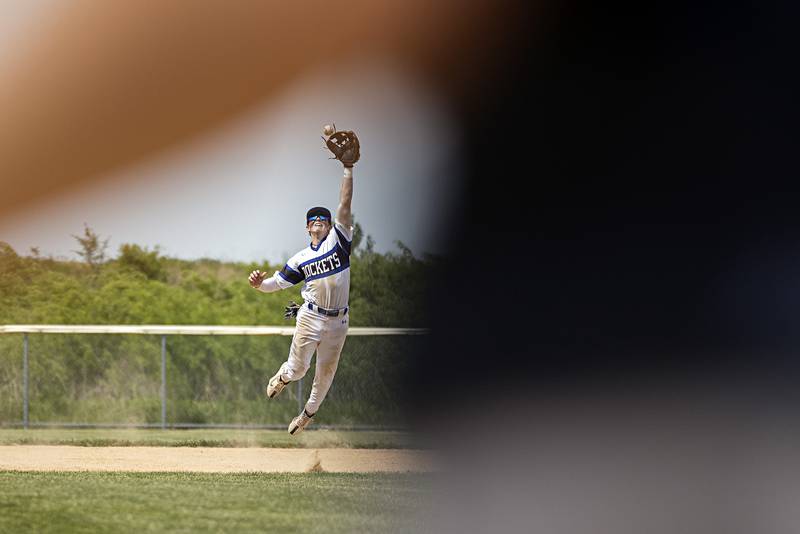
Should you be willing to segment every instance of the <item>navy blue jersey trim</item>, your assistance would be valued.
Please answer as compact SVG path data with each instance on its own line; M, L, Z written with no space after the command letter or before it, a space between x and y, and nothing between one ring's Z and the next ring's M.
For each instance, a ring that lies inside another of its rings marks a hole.
M278 274L285 280L293 284L293 285L301 282L304 278L303 272L298 272L291 268L286 264L283 268Z
M298 266L299 270L303 273L306 282L319 278L323 278L342 271L350 266L349 254L344 251L341 246L337 243L332 250L320 256L304 262ZM329 270L322 272L311 272L326 267L330 267ZM318 264L314 267L310 267L311 264ZM335 265L338 260L339 266Z
M339 238L339 242L342 246L344 251L348 256L351 253L352 241L348 241L342 232L338 228L334 227L336 233Z

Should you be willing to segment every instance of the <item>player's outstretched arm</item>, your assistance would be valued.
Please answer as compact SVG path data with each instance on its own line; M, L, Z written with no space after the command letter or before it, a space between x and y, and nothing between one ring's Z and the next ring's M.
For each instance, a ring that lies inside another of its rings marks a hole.
M278 273L268 278L266 273L264 273L259 270L251 272L248 279L250 285L255 289L257 289L263 292L270 293L284 289L293 285L279 277Z
M344 167L344 174L342 180L340 192L340 201L337 210L336 218L339 223L346 226L352 226L353 223L351 209L351 204L353 192L353 167Z

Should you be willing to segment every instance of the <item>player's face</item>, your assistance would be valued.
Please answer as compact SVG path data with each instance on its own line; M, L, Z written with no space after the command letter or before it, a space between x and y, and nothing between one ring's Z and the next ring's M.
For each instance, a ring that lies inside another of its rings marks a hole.
M307 223L307 229L310 233L315 234L322 236L326 235L330 231L331 225L329 218L321 216L315 216L317 217L310 218Z

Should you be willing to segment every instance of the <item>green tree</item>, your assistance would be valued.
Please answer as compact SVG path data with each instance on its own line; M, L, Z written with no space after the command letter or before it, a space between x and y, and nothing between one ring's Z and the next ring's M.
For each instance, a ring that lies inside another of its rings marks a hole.
M24 265L23 257L22 259L8 243L0 241L0 298L10 295L22 289Z
M356 222L354 224L354 232L352 244L352 250L357 250L363 238L363 231L360 223Z
M162 281L166 281L166 271L159 255L160 251L158 247L151 251L138 245L126 243L120 246L119 253L118 264L122 267L143 273L149 279Z
M73 234L72 237L76 239L80 246L80 250L72 250L76 253L94 270L105 261L105 252L107 248L109 239L101 240L99 235L94 232L85 222L84 225L84 233L83 237Z

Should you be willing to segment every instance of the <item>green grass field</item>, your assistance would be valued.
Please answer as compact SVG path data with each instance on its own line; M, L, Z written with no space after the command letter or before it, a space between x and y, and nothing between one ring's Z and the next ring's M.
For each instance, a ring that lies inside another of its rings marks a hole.
M145 532L266 532L293 533L418 532L425 529L425 518L430 516L433 475L409 474L346 474L324 473L293 474L89 473L0 472L0 532Z
M308 430L295 437L282 430L197 429L177 430L143 429L64 429L60 428L24 429L0 428L0 445L65 445L88 446L146 446L241 447L323 448L337 447L346 448L419 448L411 434L402 432L374 431L356 431Z

